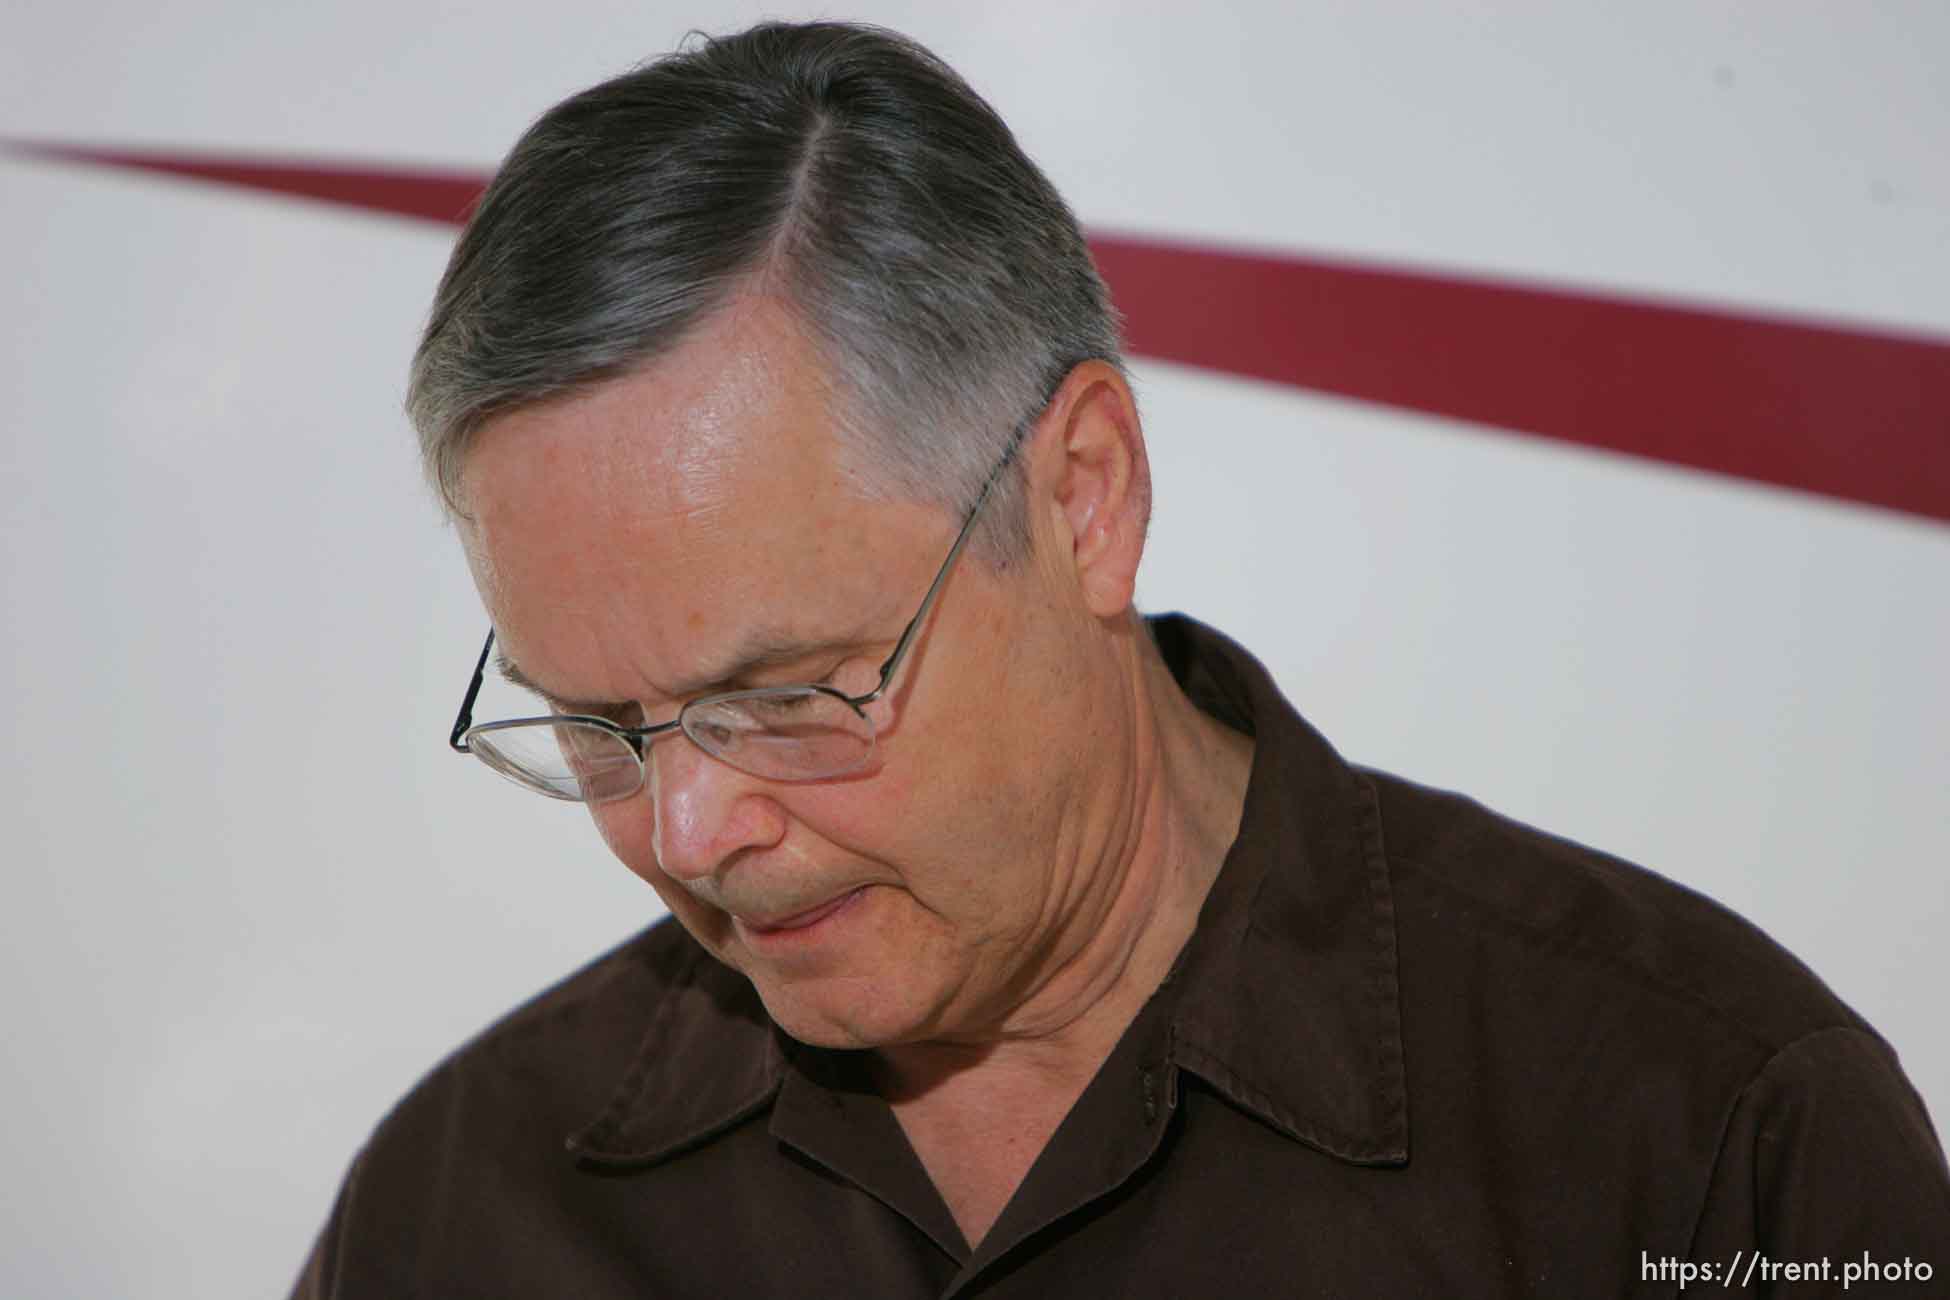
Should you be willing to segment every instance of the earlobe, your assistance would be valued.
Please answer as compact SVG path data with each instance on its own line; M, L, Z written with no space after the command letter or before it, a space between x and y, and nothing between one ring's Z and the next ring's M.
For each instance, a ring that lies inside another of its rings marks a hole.
M1133 395L1121 371L1104 361L1080 363L1066 378L1044 416L1053 427L1053 500L1066 535L1078 590L1091 613L1106 618L1122 614L1130 606L1150 509L1150 479L1141 426Z

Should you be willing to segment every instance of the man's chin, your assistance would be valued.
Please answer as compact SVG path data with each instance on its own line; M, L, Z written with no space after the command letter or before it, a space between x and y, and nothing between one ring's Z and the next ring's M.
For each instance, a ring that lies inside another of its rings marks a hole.
M886 991L858 981L813 981L815 988L789 981L773 981L760 974L752 979L770 1017L788 1036L809 1046L838 1050L871 1049L915 1040L923 1019Z

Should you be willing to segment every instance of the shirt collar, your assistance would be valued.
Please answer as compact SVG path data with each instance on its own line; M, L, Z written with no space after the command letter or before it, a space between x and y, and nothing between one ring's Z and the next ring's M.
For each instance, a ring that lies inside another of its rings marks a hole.
M1285 702L1262 665L1238 645L1193 620L1175 615L1151 620L1153 635L1182 688L1202 709L1256 738L1240 831L1171 977L1169 1059L1278 1131L1344 1161L1397 1165L1407 1160L1407 1114L1392 899L1375 791ZM602 1114L567 1142L578 1158L609 1166L651 1165L708 1140L771 1104L802 1048L792 1047L769 1021L750 983L687 941L664 974L664 987L637 1055Z
M1239 833L1176 968L1171 1060L1287 1135L1351 1163L1399 1164L1407 1161L1407 1112L1392 894L1375 791L1282 697L1266 669L1240 646L1188 618L1172 616L1151 621L1154 636L1180 685L1201 709L1255 736L1255 748Z
M654 1000L651 1019L635 1057L600 1116L567 1140L567 1148L580 1159L607 1166L630 1167L654 1164L707 1141L768 1105L776 1094L785 1071L786 1049L782 1033L771 1023L750 981L715 959L685 935L678 944L663 946L655 981L645 992ZM677 926L673 918L657 929Z

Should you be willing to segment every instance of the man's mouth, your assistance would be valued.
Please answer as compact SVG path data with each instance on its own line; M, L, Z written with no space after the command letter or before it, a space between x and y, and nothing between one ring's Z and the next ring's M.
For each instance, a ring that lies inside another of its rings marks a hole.
M763 921L739 917L739 924L755 936L764 937L782 936L808 930L842 910L859 897L865 887L861 885L814 907L792 914Z

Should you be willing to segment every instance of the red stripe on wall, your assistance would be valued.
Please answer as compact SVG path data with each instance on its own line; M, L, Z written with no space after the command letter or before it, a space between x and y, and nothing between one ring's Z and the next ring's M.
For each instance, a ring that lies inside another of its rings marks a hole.
M375 212L459 224L465 221L486 183L478 173L430 171L426 169L377 167L367 164L292 163L268 159L169 154L38 143L20 142L7 145L14 152L48 159L151 172L281 194L299 196Z
M1884 332L1298 257L1225 251L1102 235L1091 246L1126 320L1131 349L1141 355L1477 423L1950 521L1950 344ZM150 153L42 144L15 144L14 151L55 159L144 170L318 199L384 213L455 223L465 220L485 181L479 175Z
M1132 351L1146 355L1950 520L1950 345L1870 331L1459 278L1107 237L1092 247L1126 319Z

